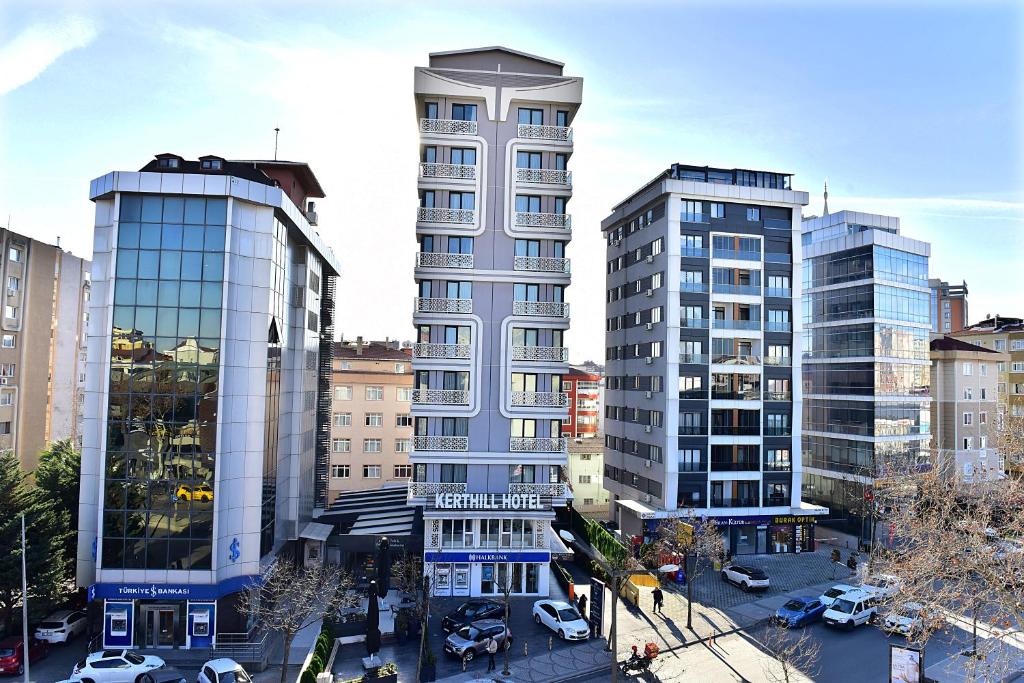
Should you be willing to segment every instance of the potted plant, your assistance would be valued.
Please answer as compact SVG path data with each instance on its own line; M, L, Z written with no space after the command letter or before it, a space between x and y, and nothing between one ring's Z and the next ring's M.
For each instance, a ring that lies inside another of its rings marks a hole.
M364 680L372 681L374 683L397 683L398 679L398 670L397 665L393 662L386 662L374 671L368 673Z
M428 683L436 681L437 670L436 663L436 657L429 646L423 651L423 661L421 666L420 683Z
M395 629L395 635L397 640L400 645L404 645L408 641L410 619L406 610L399 610L396 615L394 623Z

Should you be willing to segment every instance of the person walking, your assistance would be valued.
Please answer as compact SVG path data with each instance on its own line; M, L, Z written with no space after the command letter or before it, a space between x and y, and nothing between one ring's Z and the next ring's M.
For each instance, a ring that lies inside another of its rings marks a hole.
M655 587L653 592L654 608L654 613L663 612L663 604L664 598L663 593L660 587Z
M577 607L581 616L585 621L587 618L586 611L587 601L587 596L581 593L578 600Z
M488 655L488 672L492 671L496 669L495 659L495 655L498 649L498 645L494 637L489 637L486 648Z

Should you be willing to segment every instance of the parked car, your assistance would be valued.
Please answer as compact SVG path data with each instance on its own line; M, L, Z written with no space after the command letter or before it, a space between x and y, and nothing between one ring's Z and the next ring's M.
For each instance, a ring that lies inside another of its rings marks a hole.
M493 637L497 641L499 648L507 649L511 647L513 638L510 630L506 629L502 621L495 619L483 619L461 627L447 637L444 646L445 653L469 661L479 654L485 653L488 639Z
M24 639L20 636L12 636L0 640L0 673L17 674L24 674ZM48 643L34 638L29 638L29 660L30 664L46 656L48 652Z
M855 590L853 586L842 584L836 584L824 592L819 598L823 605L827 608L831 606L836 598L847 592Z
M492 600L478 600L467 601L454 610L448 613L442 620L442 628L444 632L449 633L480 619L502 619L505 614L505 604Z
M188 683L187 676L179 670L174 668L165 668L163 669L157 669L140 675L138 679L138 683Z
M877 605L880 597L874 592L856 589L838 596L833 603L822 615L823 620L827 626L843 626L849 629L865 623L874 623L877 617Z
M860 589L873 593L881 598L888 598L897 594L902 588L902 580L897 577L889 575L876 575L865 580Z
M819 598L797 597L787 602L775 612L773 619L776 623L790 627L799 627L804 626L820 619L827 608Z
M86 658L75 665L70 680L85 683L139 683L141 674L164 667L165 663L160 657L137 654L129 650L104 650L89 654Z
M727 564L721 571L721 579L740 587L746 591L767 589L770 585L769 578L762 570L752 567L736 564Z
M907 602L887 614L884 619L882 625L883 630L900 634L906 636L913 636L919 634L926 626L933 628L939 625L941 618L930 615L925 612L921 604L914 602Z
M197 683L251 683L251 678L240 664L229 658L219 658L205 662L197 679Z
M541 624L557 633L558 637L563 640L587 640L590 636L590 627L576 608L568 602L544 599L536 601L533 606L533 617L536 623Z
M51 644L58 643L65 643L80 634L85 634L87 621L85 612L79 611L62 610L53 613L36 626L35 638L46 641Z

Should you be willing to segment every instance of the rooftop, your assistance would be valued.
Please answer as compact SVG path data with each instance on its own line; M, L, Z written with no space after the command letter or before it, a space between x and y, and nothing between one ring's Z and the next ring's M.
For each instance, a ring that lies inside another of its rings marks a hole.
M1024 331L1024 319L1012 317L999 316L998 314L987 318L966 328L957 334L999 333Z
M354 341L342 341L334 343L334 358L342 358L349 359L356 358L368 360L402 360L406 361L411 359L411 348L399 348L399 342L395 340L375 341L363 342L361 337Z
M503 53L542 62L559 67L564 67L564 63L558 61L502 46L488 46L484 47L434 52L429 53L430 58L483 53L494 52L499 53Z
M932 339L930 343L930 351L956 351L982 353L1000 354L999 352L973 344L948 336L944 336L940 338Z

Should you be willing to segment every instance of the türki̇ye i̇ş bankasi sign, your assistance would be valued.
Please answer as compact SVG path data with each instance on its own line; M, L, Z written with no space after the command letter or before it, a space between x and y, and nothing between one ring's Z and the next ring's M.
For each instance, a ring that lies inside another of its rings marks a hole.
M442 509L500 510L543 510L539 494L503 494L469 493L465 494L455 493L442 493L435 495L435 507Z

